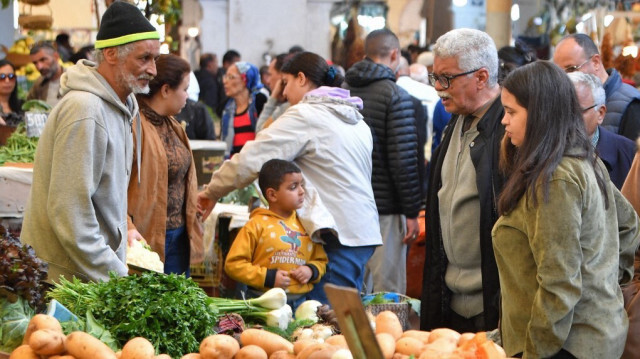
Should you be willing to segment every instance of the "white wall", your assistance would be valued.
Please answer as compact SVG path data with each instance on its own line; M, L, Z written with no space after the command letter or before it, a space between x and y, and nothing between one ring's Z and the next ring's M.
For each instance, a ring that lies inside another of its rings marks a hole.
M274 54L285 52L293 45L299 45L307 50L315 52L327 59L330 55L330 31L329 14L332 4L335 0L271 0L267 1L245 0L200 0L203 10L203 20L201 24L201 36L202 52L212 52L217 54L220 63L224 54L229 48L240 52L244 61L248 61L258 66L264 65L263 54L267 52Z
M10 48L14 41L14 31L15 33L14 24L14 9L13 4L4 9L0 9L0 44L6 46L4 47ZM3 52L0 52L0 58L4 58L5 56Z

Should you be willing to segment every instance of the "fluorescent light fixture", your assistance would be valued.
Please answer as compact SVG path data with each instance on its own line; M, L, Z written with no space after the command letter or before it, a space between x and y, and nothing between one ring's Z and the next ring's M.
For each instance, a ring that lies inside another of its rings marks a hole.
M467 5L467 0L453 0L453 5L459 7L463 7Z
M614 19L614 16L612 15L606 15L604 18L604 26L607 27L609 26Z
M638 53L638 47L634 45L629 45L631 46L627 46L622 49L622 55L625 56L631 56L635 58L637 57Z
M533 20L534 25L539 26L541 25L543 21L541 17L535 17Z
M198 36L199 34L199 28L197 27L189 27L187 30L187 34L192 38L194 38Z
M519 20L520 16L520 12L519 5L517 4L513 4L511 8L511 20L514 21L514 22Z

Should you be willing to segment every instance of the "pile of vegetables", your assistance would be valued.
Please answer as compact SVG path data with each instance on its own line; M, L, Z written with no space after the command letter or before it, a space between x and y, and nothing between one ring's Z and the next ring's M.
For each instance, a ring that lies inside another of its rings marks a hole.
M30 163L34 162L36 148L38 143L38 137L28 137L23 123L22 122L7 140L5 146L0 146L0 166L7 162L26 163Z
M160 273L164 273L164 263L160 259L159 255L151 249L151 248L148 244L144 244L140 241L134 240L131 246L127 245L127 256L126 260L128 264L155 271Z
M36 312L44 307L44 288L42 284L47 275L48 265L35 256L35 251L30 246L21 244L17 238L8 235L0 238L0 351L9 352L20 344L30 319Z
M229 313L239 313L246 321L287 328L292 316L291 309L286 303L286 293L280 288L272 289L259 298L243 300L209 297L195 282L180 275L168 275L152 272L146 272L139 276L118 277L112 273L109 282L91 283L83 283L76 279L69 281L63 278L47 296L59 302L83 320L90 315L108 330L116 341L121 346L133 337L142 336L152 341L157 352L167 353L172 357L180 357L185 354L197 351L200 341L214 333L214 327L220 318Z

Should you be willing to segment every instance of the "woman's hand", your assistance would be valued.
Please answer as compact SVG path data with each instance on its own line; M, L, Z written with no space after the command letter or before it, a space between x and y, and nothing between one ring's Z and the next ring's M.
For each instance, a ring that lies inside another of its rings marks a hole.
M290 272L291 277L292 277L299 282L299 283L304 284L308 283L311 278L312 275L312 271L310 267L306 265L303 265L291 271Z
M271 93L271 96L275 98L278 102L283 102L287 101L283 94L283 83L282 79L279 79L276 83L275 87L274 88Z
M274 287L287 288L290 284L290 279L289 274L287 271L283 270L277 270L275 278Z
M129 231L128 229L127 237L128 245L131 246L133 245L133 242L137 240L142 242L143 244L147 244L146 240L143 237L137 230L138 229L130 229Z
M209 198L203 191L198 193L197 200L197 214L202 217L200 218L203 223L208 217L215 206L216 203L217 202Z

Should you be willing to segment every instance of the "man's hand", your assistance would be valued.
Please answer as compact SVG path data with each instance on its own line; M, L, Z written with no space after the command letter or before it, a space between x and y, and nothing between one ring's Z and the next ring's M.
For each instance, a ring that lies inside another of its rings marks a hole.
M134 241L138 240L142 242L143 244L147 244L146 240L143 237L137 230L138 229L130 229L129 231L128 229L127 237L128 245L131 246L133 245Z
M406 225L407 231L406 235L403 239L403 243L407 245L411 244L416 240L419 233L419 227L417 218L407 218L406 221Z
M287 271L281 270L277 270L276 274L275 279L274 287L287 288L290 284L290 279L289 274Z
M308 283L311 278L312 274L313 274L311 269L309 266L303 265L291 271L290 272L291 277L298 281L300 284L304 284Z
M203 192L198 193L197 200L197 214L201 217L201 221L204 222L208 217L215 206L217 202L207 197L204 191Z

